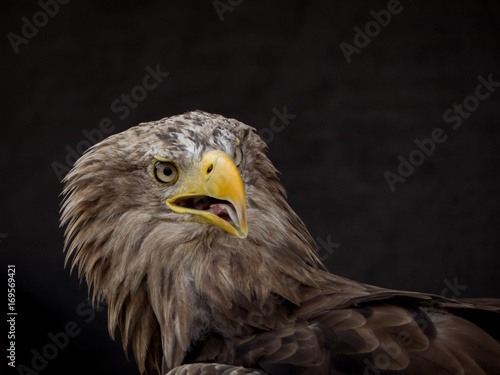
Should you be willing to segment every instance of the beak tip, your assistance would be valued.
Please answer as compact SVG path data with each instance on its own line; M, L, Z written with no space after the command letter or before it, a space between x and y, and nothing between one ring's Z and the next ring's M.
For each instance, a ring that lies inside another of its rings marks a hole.
M238 237L242 239L245 239L248 235L248 231L246 231L238 230Z

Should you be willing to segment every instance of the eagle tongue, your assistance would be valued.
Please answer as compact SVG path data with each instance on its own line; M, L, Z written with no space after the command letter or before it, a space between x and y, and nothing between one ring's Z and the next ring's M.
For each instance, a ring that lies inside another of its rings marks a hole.
M231 208L227 206L229 205L224 204L216 203L218 204L214 204L210 205L210 207L209 212L210 212L216 215L230 223L232 223L233 219L231 213Z

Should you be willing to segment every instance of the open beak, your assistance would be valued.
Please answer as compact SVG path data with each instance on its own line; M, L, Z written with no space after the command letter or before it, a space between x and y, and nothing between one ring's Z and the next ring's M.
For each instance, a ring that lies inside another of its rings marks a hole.
M194 221L215 225L240 238L245 238L248 233L246 218L246 201L243 182L237 168L228 155L221 151L209 151L204 155L200 167L195 176L186 180L181 188L181 192L172 198L166 200L166 204L171 210L181 213L190 213L194 215Z

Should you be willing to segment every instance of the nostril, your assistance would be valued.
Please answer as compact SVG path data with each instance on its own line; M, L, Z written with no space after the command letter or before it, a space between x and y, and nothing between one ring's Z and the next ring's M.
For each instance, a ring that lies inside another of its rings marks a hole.
M207 169L207 174L211 173L213 169L213 164L211 164Z

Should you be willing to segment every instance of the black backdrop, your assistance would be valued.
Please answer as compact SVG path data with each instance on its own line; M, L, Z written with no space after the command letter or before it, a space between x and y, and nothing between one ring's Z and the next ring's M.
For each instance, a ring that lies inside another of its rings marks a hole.
M87 288L63 267L63 231L57 227L61 186L54 166L62 170L86 144L87 134L96 141L100 122L109 117L113 134L138 123L197 109L234 117L257 128L270 145L270 157L281 172L291 204L320 243L331 243L320 250L330 271L365 282L392 288L426 291L451 297L500 296L499 206L499 88L484 81L500 82L500 4L496 1L469 2L377 1L228 1L70 1L55 7L53 0L4 4L1 14L3 30L2 78L1 193L0 251L3 280L7 279L7 264L16 265L16 365L39 368L41 374L137 374L136 365L127 362L120 346L108 338L105 311L92 313L86 305ZM401 171L408 177L396 177L401 158L410 159L419 166ZM153 79L145 83L150 89L141 88L149 69L161 71L155 88ZM433 136L443 143L424 142L430 155L421 154L415 140L422 141ZM290 115L286 122L271 120L285 109ZM399 179L392 192L383 174ZM67 328L76 335L66 340L60 333ZM131 104L122 103L122 94L132 94ZM58 337L60 349L54 350L51 337ZM1 336L5 354L6 335ZM51 358L43 361L37 353ZM387 8L393 11L389 22Z

